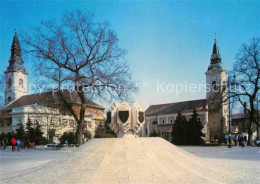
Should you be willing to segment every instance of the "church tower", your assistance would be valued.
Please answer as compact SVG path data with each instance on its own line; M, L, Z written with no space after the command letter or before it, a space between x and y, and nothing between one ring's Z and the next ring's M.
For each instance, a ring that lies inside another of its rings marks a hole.
M206 97L208 106L209 114L208 112L208 117L210 136L217 136L218 140L225 132L227 124L227 104L222 102L226 95L226 89L225 91L226 83L226 76L227 72L222 64L218 46L217 45L216 37L215 40L213 47L211 58L210 60L211 62L206 73L206 77L207 91Z
M27 74L23 64L24 63L21 56L21 50L19 42L16 31L15 32L11 48L11 55L9 61L9 65L6 70L5 73L6 86L5 91L5 105L7 105L12 102L23 96L28 94L27 89Z

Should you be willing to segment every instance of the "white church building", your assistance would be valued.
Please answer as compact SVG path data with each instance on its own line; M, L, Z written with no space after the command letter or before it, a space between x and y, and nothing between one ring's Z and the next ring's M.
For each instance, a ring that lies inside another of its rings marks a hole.
M16 32L11 47L11 55L9 60L9 64L5 73L5 107L0 112L0 134L15 131L21 123L25 125L29 117L33 124L39 123L40 124L45 137L52 138L61 136L65 132L76 132L77 124L74 119L69 113L65 113L58 108L62 103L57 94L51 92L47 92L40 94L28 94L28 80L27 82L28 74L23 64L24 63L21 56L21 49L17 34ZM88 99L86 99L85 123L85 129L89 130L94 136L95 127L100 123L104 121L104 110L105 108L95 103ZM79 97L74 92L66 91L62 91L67 101L73 104L76 109L80 101ZM43 105L46 100L50 100L57 106L54 107Z

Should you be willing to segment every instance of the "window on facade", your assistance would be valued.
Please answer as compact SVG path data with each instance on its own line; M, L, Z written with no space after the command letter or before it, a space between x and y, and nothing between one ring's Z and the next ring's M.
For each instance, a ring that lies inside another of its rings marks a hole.
M70 126L73 127L74 125L74 121L70 121Z
M7 126L11 126L12 122L12 119L11 118L7 120Z
M173 120L171 118L170 123L173 123Z
M19 79L19 87L23 88L23 80L21 79Z
M223 81L223 87L226 87L226 81Z
M162 120L162 124L164 124L164 120Z
M19 117L18 119L18 123L21 127L22 121L22 117Z
M63 125L66 126L67 126L67 120L65 119L63 119Z
M39 120L35 118L34 121L35 124L39 124Z
M212 81L212 88L215 92L217 90L217 86L216 81Z
M8 101L10 104L11 100L11 97L8 97Z
M11 87L12 83L12 81L9 77L8 82L8 87Z

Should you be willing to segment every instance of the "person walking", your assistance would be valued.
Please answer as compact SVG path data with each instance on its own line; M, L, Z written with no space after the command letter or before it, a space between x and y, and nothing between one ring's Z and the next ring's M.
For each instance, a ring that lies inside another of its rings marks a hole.
M244 136L241 136L241 147L244 147L245 145Z
M239 146L241 146L241 135L239 135L238 138Z
M7 146L7 139L8 138L4 137L2 143L3 141L3 149L5 150Z
M237 146L237 135L235 135L234 142L235 142L235 146Z
M247 136L244 136L244 144L247 145Z
M15 151L16 147L16 139L14 137L11 139L12 147L12 151Z
M210 140L210 142L212 145L215 141L214 137L212 136Z
M17 141L16 140L18 152L20 152L20 151L21 147L20 149L22 143L19 138Z

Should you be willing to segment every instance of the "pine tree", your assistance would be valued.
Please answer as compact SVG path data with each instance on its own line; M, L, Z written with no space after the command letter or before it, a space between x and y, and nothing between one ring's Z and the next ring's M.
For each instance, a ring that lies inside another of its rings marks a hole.
M104 126L105 130L105 133L108 134L114 135L116 138L116 135L112 129L110 127L108 121L105 121L104 124L105 128Z
M25 141L26 137L26 135L23 123L21 123L20 122L19 127L16 131L16 136L18 140L19 138L22 142Z
M95 135L94 138L111 138L116 137L116 135L109 126L107 122L104 122L104 126L101 122L99 125L96 129L95 131Z
M41 127L39 123L37 123L36 128L34 130L34 135L35 137L34 138L35 142L37 145L42 143L45 138L43 136L43 132L41 131Z
M105 131L103 125L100 123L96 129L95 131L95 135L94 138L102 138L102 133L106 132Z
M27 130L26 136L26 140L27 144L30 142L35 142L35 131L33 127L32 128L32 123L30 118L28 118L28 120L26 124L26 132Z
M179 145L186 145L187 141L186 142L187 138L187 121L185 117L185 116L182 115L181 112L178 112L178 114L176 118L175 123L173 125L171 134L172 138L171 142L174 144Z
M187 133L188 131L187 143L190 145L199 145L204 144L204 140L201 138L205 136L205 135L202 131L203 127L202 122L200 120L199 115L196 111L194 108L193 113L188 123L188 128Z
M70 144L76 144L76 137L75 133L71 132L64 132L62 136L60 137L60 141L63 145L65 142L66 141Z
M158 132L154 129L150 134L150 137L160 137L160 133Z

